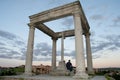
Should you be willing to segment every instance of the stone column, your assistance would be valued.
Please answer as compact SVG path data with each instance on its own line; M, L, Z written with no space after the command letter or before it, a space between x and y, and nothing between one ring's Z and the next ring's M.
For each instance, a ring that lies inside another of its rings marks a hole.
M75 43L76 57L76 73L74 77L74 78L81 79L88 79L88 75L86 74L85 65L84 49L83 44L83 38L82 34L83 34L82 28L82 24L80 14L79 12L75 13L74 12L74 17L75 31Z
M85 34L86 44L86 49L87 61L87 66L88 74L94 74L93 68L92 57L91 51L90 38L90 33L86 33L88 34Z
M55 70L56 68L56 40L58 39L51 39L53 40L52 49L52 65L51 63L52 66L52 70Z
M68 70L66 69L66 65L64 59L64 32L62 32L61 35L62 35L61 42L61 61L59 61L59 63L55 73L55 75L64 75L64 76L69 74Z
M27 47L26 58L25 71L25 75L29 75L28 76L32 75L32 63L33 55L33 51L34 39L34 35L35 27L33 25L29 25L29 34Z
M64 32L62 32L61 45L61 61L64 61Z

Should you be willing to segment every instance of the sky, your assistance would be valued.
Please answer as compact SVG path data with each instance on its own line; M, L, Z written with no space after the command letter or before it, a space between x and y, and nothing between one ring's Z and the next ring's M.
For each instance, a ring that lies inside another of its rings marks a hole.
M75 0L0 0L0 66L6 67L24 65L25 63L27 44L29 29L28 25L26 25L30 22L29 20L29 16L43 11L47 10L72 2L77 1ZM80 0L82 6L87 19L90 26L91 38L91 46L93 61L93 67L95 68L108 67L120 67L120 16L120 8L119 10L120 4L120 0ZM47 65L51 65L52 44L52 42L51 37L50 37L37 29L35 29L34 51L33 54L33 65L38 65L42 64ZM72 15L71 17L67 17L45 23L48 27L56 32L65 30L74 29L74 23ZM70 59L74 66L75 64L75 40L74 36L68 38L68 37L64 39L64 50L65 48L64 55L65 61L69 60ZM61 39L57 39L57 65L60 60L61 48ZM83 35L84 49L84 53L86 58L85 43L85 39Z

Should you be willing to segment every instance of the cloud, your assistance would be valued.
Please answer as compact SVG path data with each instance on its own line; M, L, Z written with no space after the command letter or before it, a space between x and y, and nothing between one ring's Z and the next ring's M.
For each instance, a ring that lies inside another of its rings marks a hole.
M68 30L71 29L72 24L73 26L73 22L74 22L72 17L66 17L68 18L63 18L63 21L60 23L68 29Z
M12 40L16 39L16 36L14 34L4 31L0 30L0 37L6 38L7 39Z
M96 26L103 26L103 21L107 20L109 18L106 16L104 16L100 14L95 14L91 16L90 15L90 20L91 20L93 24L94 22Z
M52 52L50 51L52 51L51 46L46 43L38 43L35 48L34 51L35 56L41 55L42 56L47 56L47 55L51 56Z
M1 55L0 53L0 58L1 58L14 59L16 59L16 56L20 56L20 53L16 51L12 50L8 50L6 51L0 51Z
M9 45L13 47L19 47L25 45L24 39L23 41L21 38L14 34L6 31L0 30L0 45L5 45L3 46L8 45Z
M93 53L103 50L107 47L111 45L111 43L107 42L101 42L99 43L97 42L98 45L94 46L92 46L92 51Z
M12 59L11 58L13 57L5 55L4 54L0 54L0 58Z
M93 54L93 59L99 58L103 55L104 51L108 50L115 51L120 49L120 44L119 46L120 42L120 35L109 35L103 36L103 35L98 37L102 38L98 40L97 41L94 35L90 38L92 38L91 41L92 45L91 43L92 54L93 52L92 56ZM65 53L64 56L73 57L71 58L75 59L75 50L72 51L68 53ZM61 52L59 55L60 57ZM102 54L99 54L100 53Z
M72 57L72 59L75 55L75 50L71 51L68 49L64 49L64 57ZM61 56L61 50L58 50L57 52L57 56Z
M113 46L107 49L113 51L119 50L118 49L118 48Z
M12 59L10 58L15 59L19 59L23 56L21 55L25 53L22 53L21 48L24 48L25 46L25 41L23 40L19 37L12 33L5 31L0 30L0 58L3 58Z
M97 41L93 40L94 42L94 44L92 46L92 51L93 53L97 53L99 51L105 50L109 50L113 51L114 50L118 50L120 47L119 43L120 45L120 35L108 35L106 36L100 36L102 39L102 41Z
M51 46L46 43L37 43L35 46L35 48L33 54L33 60L36 61L50 61L52 57L51 54L52 56L52 51Z
M112 20L113 24L109 26L115 27L119 27L120 25L120 15L116 17Z
M109 42L110 43L114 45L116 47L120 48L120 44L119 46L120 42L120 35L110 35L106 36L106 38Z
M116 24L120 23L120 16L118 16L113 20L114 22L114 24Z
M93 59L97 59L103 57L101 56L106 54L103 54L107 51L111 51L112 52L116 51L120 49L120 44L119 46L120 42L120 35L114 35L110 34L112 35L108 35L104 36L104 35L99 36L99 40L95 38L93 37L95 36L91 37L95 39L92 39L91 42L92 43L91 46L92 51ZM109 54L109 53L108 52L108 54Z
M0 36L1 37L0 42L0 58L15 59L21 60L25 60L26 56L26 52L27 48L26 50L27 46L26 48L25 43L26 45L25 41L21 40L19 37L14 35L14 39L15 38L17 39L11 40L11 38L6 38L5 36L3 37ZM103 36L103 35L99 37L103 39L98 40L94 41L96 40L92 39L92 42L94 42L94 44L92 44L92 51L94 54L93 53L94 58L100 58L101 55L97 54L97 52L107 50L111 50L111 51L115 50L114 51L119 49L120 47L120 35L111 35ZM47 43L37 43L35 46L33 56L33 60L36 61L47 61L51 60L52 56L51 57L52 53L52 46L51 46ZM68 51L65 49L66 50L64 55L66 57L70 57L74 59L75 59L75 50L71 51L72 52ZM57 56L60 56L61 55L61 51L57 51ZM9 41L9 44L4 43L4 41L7 42L5 41ZM5 39L2 39L3 38ZM15 45L17 46L14 46Z
M106 18L102 15L98 14L91 16L90 19L95 20L102 20Z
M26 44L22 41L18 40L14 42L18 45L24 45Z
M35 56L33 56L33 60L36 61L51 61L51 57L39 57L39 58Z
M92 56L93 59L97 59L101 57L101 55L97 54L96 56L96 54Z
M2 45L6 45L4 43L0 42L0 46Z
M11 49L10 49L7 47L0 46L0 51L1 55L0 53L0 58L13 59L21 60L25 60L26 56L26 47L23 46L23 48L19 48L19 46L17 50ZM33 60L36 61L40 61L38 60L42 61L46 61L51 60L51 56L52 52L50 51L52 51L51 46L50 46L46 43L38 43L36 46L38 47L34 49L33 56Z
M4 31L0 30L0 58L13 59L21 60L25 60L26 56L26 49L27 51L26 47L27 49L26 44L26 42L19 37L14 34ZM50 60L51 58L52 51L51 46L46 43L39 43L35 45L35 47L33 55L33 60L40 60L44 61L46 60Z
M76 53L74 49L72 52L71 50L70 56L74 59L75 59L75 55Z
M93 31L90 31L90 35L91 37L95 36L95 31L91 30Z

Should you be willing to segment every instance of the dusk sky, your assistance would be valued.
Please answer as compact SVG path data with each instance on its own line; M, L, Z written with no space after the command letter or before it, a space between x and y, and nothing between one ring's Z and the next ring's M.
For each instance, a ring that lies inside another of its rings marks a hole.
M28 25L26 25L30 22L29 20L29 16L43 11L47 10L72 2L77 1L75 0L0 0L0 66L18 66L23 64L24 66L25 62L26 52L29 29ZM80 0L82 6L87 19L90 26L91 38L91 45L93 61L93 66L94 68L105 67L120 67L120 8L120 0ZM52 44L52 42L51 37L50 37L37 29L35 29L34 51L33 56L33 64L36 65L44 64L45 65L51 65ZM74 23L72 15L71 17L67 17L45 23L48 27L56 32L65 30L74 29ZM65 38L64 43L65 52L64 55L65 61L71 59L71 60L74 66L75 64L75 40L74 35L73 37ZM59 60L60 62L61 43L61 39L58 39L57 44L57 65ZM84 49L84 54L86 53ZM85 43L84 46L85 48Z

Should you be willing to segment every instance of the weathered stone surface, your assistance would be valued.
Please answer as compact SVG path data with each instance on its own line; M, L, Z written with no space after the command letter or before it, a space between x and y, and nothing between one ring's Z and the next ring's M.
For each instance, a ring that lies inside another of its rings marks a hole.
M58 7L45 11L41 12L37 14L32 15L31 17L30 15L30 22L34 23L39 22L45 22L53 20L58 19L63 17L72 15L75 11L81 11L79 6L79 2L74 2L69 4L68 4Z
M58 35L59 34L54 32L56 31L53 31L50 29L44 24L42 23L46 22L61 18L63 18L67 16L71 16L76 13L79 13L81 17L81 21L83 26L82 25L83 30L83 34L84 33L90 32L89 31L90 28L86 18L82 9L82 6L81 6L79 1L75 1L75 2L68 4L55 8L45 11L41 12L37 14L35 14L31 16L30 17L30 23L28 24L34 24L37 26L35 27L39 29L48 35L54 38L57 36L57 38L58 38L62 37ZM74 36L74 32L72 31L64 31L66 32L65 35L66 33L65 37Z
M77 14L74 14L74 18L75 30L75 42L76 56L76 71L75 78L78 79L82 79L80 78L87 79L88 77L87 73L86 75L85 66L85 62L84 51L83 47L84 49L83 45L84 47L83 42L83 38L82 33L83 33L81 21L79 13L75 13Z
M29 30L29 34L27 48L26 57L26 61L25 65L26 63L25 69L25 73L23 74L28 75L32 75L32 66L33 52L34 41L34 37L35 27L33 26L28 26L30 27Z

